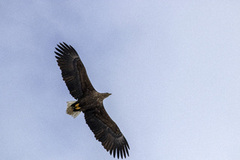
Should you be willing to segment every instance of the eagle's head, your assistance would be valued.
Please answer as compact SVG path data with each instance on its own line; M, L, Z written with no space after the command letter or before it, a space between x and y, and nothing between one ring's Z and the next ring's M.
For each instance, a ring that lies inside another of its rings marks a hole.
M103 93L103 95L104 99L111 95L111 93Z

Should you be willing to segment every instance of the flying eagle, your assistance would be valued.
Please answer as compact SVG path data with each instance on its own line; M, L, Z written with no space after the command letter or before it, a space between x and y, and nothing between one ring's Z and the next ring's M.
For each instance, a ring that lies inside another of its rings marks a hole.
M104 108L103 104L103 100L108 97L111 93L100 93L95 90L89 79L85 68L75 49L70 45L63 42L57 45L55 53L56 55L58 65L62 72L62 77L65 82L70 93L77 101L68 102L66 113L76 118L82 110L87 124L94 134L96 139L101 142L104 148L112 154L118 158L121 156L121 158L126 158L126 154L128 157L129 155L128 151L130 148L126 139L114 121L110 117Z

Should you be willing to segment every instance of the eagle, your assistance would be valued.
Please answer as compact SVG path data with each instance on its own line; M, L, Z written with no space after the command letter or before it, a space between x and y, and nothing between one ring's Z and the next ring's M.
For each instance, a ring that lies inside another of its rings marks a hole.
M66 112L70 115L75 118L83 111L86 122L91 130L94 134L96 139L101 142L102 146L115 158L116 154L118 159L120 156L122 159L129 155L129 150L130 148L126 139L115 122L112 120L106 111L103 104L103 100L108 97L111 93L101 93L97 92L91 83L88 76L85 68L77 52L72 46L64 42L57 44L55 53L58 65L60 67L62 76L70 93L77 101L73 101L67 102L67 108Z

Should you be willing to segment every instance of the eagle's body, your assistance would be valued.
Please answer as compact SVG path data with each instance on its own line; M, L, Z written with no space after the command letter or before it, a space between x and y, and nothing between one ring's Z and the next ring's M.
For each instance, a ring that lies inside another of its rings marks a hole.
M57 61L62 73L63 78L71 94L77 101L68 102L67 114L71 115L75 118L80 112L83 112L85 117L86 122L92 131L95 135L95 138L101 142L104 148L112 154L113 152L113 156L117 155L117 157L121 156L121 158L126 157L128 154L129 146L127 141L114 121L109 116L104 108L103 104L103 100L108 97L111 93L100 93L95 90L91 83L89 79L85 68L77 53L73 47L64 43L60 43L56 49L57 50L56 55Z

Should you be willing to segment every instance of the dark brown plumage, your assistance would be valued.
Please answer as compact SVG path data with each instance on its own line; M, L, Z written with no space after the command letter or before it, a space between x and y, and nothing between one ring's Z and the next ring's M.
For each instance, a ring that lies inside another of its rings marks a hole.
M56 48L56 56L58 64L62 72L62 76L71 94L78 101L70 102L67 109L67 113L75 117L82 111L84 114L86 122L94 134L96 139L101 142L104 148L108 151L115 157L117 154L117 158L129 156L128 150L130 149L127 141L114 121L109 116L104 108L103 104L103 100L111 94L107 93L100 93L95 90L91 83L89 79L85 68L77 53L73 47L63 42Z

